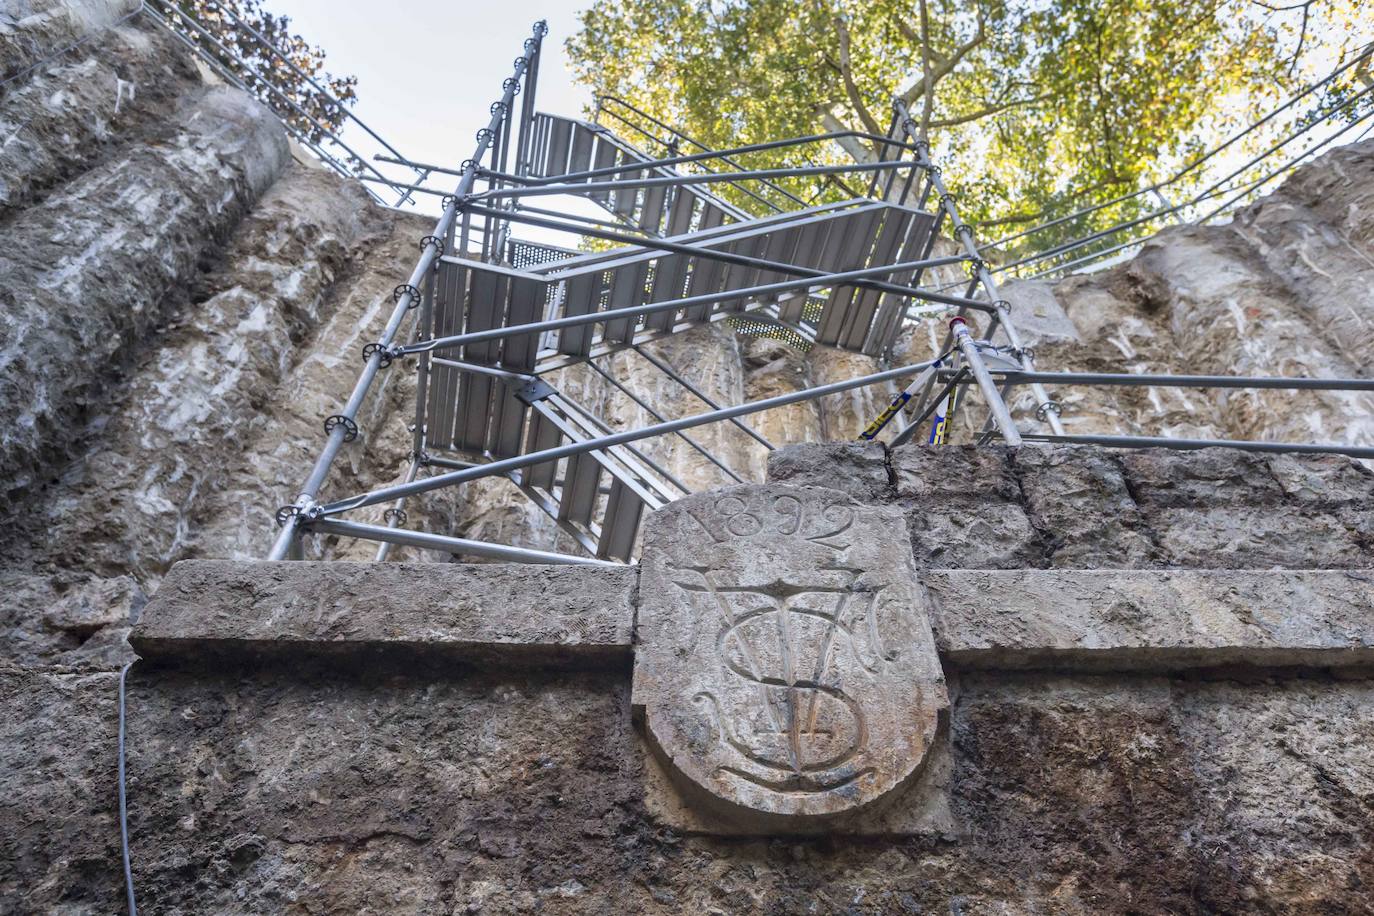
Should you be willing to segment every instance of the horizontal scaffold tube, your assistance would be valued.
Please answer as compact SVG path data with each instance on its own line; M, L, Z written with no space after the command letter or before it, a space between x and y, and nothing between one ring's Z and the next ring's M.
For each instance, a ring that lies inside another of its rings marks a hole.
M307 524L307 529L313 533L353 537L393 544L514 562L546 564L617 566L621 564L603 560L501 545L392 527L330 519L320 519Z
M1374 379L1345 378L1263 377L1241 376L1107 373L1043 372L989 368L992 374L1000 376L1004 382L1015 384L1089 385L1151 387L1216 388L1305 390L1374 391ZM952 377L955 370L941 370L940 378Z
M1165 448L1177 450L1193 450L1216 447L1258 452L1312 454L1337 454L1366 459L1374 459L1374 447L1351 446L1338 444L1306 444L1242 440L1107 435L1084 435L1023 434L1024 440L1071 444L1082 444L1124 448Z
M759 267L770 271L803 277L822 278L826 276L824 271L699 245L676 242L671 239L644 238L612 230L567 225L559 220L529 215L518 210L510 211L470 204L461 207L464 212L477 216L482 216L616 242L626 245L689 255L742 266ZM858 280L853 285L910 298L924 297L925 293L922 289L879 280ZM970 261L967 256L947 256L946 264ZM926 266L942 266L928 260Z
M680 156L624 162L619 165L541 178L515 175L483 168L480 173L486 176L534 185L577 180L607 175L648 170L760 151L766 151L811 143L853 138L870 140L881 145L892 146L907 150L916 150L915 144L863 131L838 131L828 133L808 135ZM443 174L461 175L458 170L395 156L391 157L377 154L374 160ZM740 173L722 173L717 173L739 179ZM596 129L610 133L605 128Z
M673 176L600 182L576 182L513 188L502 188L470 195L473 200L573 194L582 195L598 192L629 189L730 182L752 179L813 176L857 172L921 168L919 163L907 160L890 160L885 162L861 163L837 166L815 166Z
M650 426L491 462L483 465L384 488L318 507L317 514L327 516L404 496L416 494L575 455L676 432L680 430L729 419L827 395L916 374L929 366L931 362L922 362L727 408L710 411Z
M630 307L504 327L439 338L397 348L394 353L404 355L437 350L531 333L536 333L636 317L727 300L742 299L817 287L833 286L871 277L961 262L967 259L964 255L895 264L707 294ZM947 304L964 306L986 312L993 311L992 305L984 301L921 292L920 297Z

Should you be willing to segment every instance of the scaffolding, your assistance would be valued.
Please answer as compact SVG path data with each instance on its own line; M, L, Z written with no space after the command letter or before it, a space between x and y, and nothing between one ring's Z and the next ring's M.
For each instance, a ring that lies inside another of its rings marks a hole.
M1046 372L1038 369L990 264L904 105L897 101L888 133L832 132L714 151L619 99L600 99L593 121L538 112L535 103L545 24L537 22L476 139L473 154L457 168L410 161L389 149L375 158L426 179L387 184L402 195L437 193L425 182L436 175L457 178L407 280L396 287L386 329L363 350L364 366L346 402L324 422L325 442L295 501L276 513L280 531L268 558L299 557L302 537L331 534L376 541L379 561L396 545L511 561L602 565L633 562L642 518L690 489L636 444L673 435L733 480L741 477L686 431L709 424L732 423L764 449L774 446L743 419L754 413L871 385L910 382L890 408L861 434L865 439L944 441L943 431L959 414L984 413L974 441L1016 447L1027 441L1091 443L1123 448L1224 446L1259 451L1321 452L1374 459L1374 448L1338 445L1065 434L1050 387L1072 385L1230 387L1374 391L1374 380ZM737 406L719 404L643 345L715 322L808 347L833 347L875 357L885 369ZM407 501L491 476L509 480L579 546L577 555L494 544L407 528ZM377 375L408 365L417 377L411 459L402 483L336 499L320 496L335 459L359 434L357 419ZM617 431L550 382L551 373L581 364L640 406L654 423ZM668 420L607 367L606 356L633 353L710 408L690 416ZM751 153L783 149L817 150L855 138L881 151L874 161L759 169L742 164ZM947 337L935 360L891 366L903 329L937 311L950 312ZM585 244L564 249L517 235L523 226L574 234ZM1033 395L1032 417L1017 417L1007 404L1018 387ZM935 270L961 267L968 277L956 287L929 282ZM348 519L350 511L387 504L382 525ZM591 202L604 216L588 217L585 209L535 206L541 200ZM808 200L795 191L795 178L812 178L828 192ZM1047 256L1070 262L1063 245Z

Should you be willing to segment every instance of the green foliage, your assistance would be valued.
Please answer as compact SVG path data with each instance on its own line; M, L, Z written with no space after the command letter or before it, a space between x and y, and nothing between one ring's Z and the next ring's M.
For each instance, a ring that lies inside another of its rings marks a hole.
M1323 71L1373 38L1355 26L1361 21L1356 0L1315 0L1286 9L1240 0L927 0L930 58L923 65L920 5L907 0L597 0L582 16L582 30L567 43L578 77L599 95L623 99L708 146L721 147L844 128L886 134L893 94L903 96L917 120L927 120L935 155L958 188L961 208L986 237L1009 233L1079 207L1111 200L1160 180L1238 126L1249 123L1311 78L1308 58ZM761 167L870 159L876 146L865 141L742 157L743 165ZM1132 216L1157 204L1140 197L1064 224L1033 247ZM667 133L613 102L605 102L601 120L630 137L636 133L617 114L664 141ZM847 190L813 180L793 180L785 187L809 200L847 196ZM1312 104L1326 104L1353 85L1351 76ZM927 113L922 75L929 65L933 104ZM866 186L866 176L854 176L849 185ZM1259 132L1250 147L1273 137ZM637 136L649 148L665 145Z

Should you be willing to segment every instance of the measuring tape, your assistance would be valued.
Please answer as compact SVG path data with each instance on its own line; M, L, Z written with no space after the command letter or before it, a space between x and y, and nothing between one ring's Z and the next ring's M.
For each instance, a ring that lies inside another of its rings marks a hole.
M872 441L905 406L920 388L924 387L943 364L943 359L936 359L933 363L919 374L914 381L901 392L894 399L860 434L860 440ZM948 400L947 396L942 402L941 413L937 418L937 429L943 429L943 409Z
M927 444L938 445L944 445L947 426L947 419L952 413L958 389L954 389L942 399L934 414L932 430Z

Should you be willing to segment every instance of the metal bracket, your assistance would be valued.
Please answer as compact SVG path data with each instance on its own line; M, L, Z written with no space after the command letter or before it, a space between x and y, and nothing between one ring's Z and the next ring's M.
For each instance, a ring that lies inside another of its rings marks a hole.
M556 389L541 379L535 378L513 388L514 395L521 401L527 405L532 405L537 402L544 400L556 393Z
M401 355L398 351L394 349L377 342L373 342L365 345L362 351L364 361L370 360L373 354L380 354L379 368L386 368L390 366L396 356Z
M348 442L354 441L359 436L359 427L352 419L342 415L332 415L324 421L324 432L329 436L337 426L342 426L345 431L343 441Z

